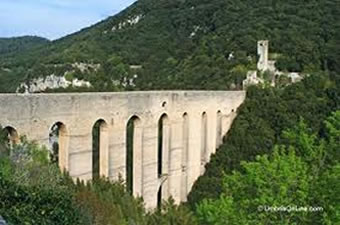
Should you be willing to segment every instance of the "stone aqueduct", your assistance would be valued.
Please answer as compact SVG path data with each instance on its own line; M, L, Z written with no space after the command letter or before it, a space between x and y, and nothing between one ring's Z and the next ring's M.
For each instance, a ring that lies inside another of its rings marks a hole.
M143 197L147 206L151 208L156 207L160 199L166 199L171 195L177 202L186 201L186 197L196 179L204 172L204 166L209 160L210 156L222 142L223 136L227 133L236 114L236 110L244 101L246 93L242 91L156 91L154 92L93 93L51 94L34 94L30 95L8 94L0 94L0 124L10 131L10 139L16 143L18 135L26 135L28 139L35 140L42 145L49 146L49 133L53 125L58 124L59 128L59 166L69 171L72 177L87 180L92 178L93 161L92 138L92 130L95 123L100 121L99 168L100 174L114 180L127 177L127 124L129 120L133 120L134 126L133 138L132 171L132 190L134 195ZM163 132L160 144L159 132ZM160 120L163 128L159 129Z

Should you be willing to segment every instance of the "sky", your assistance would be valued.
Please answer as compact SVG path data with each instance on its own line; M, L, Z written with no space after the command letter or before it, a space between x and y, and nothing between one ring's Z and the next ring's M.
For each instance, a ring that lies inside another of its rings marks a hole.
M69 34L73 33L98 22L112 15L116 14L137 0L0 0L0 37L8 37L28 35L34 35L43 37L54 40Z

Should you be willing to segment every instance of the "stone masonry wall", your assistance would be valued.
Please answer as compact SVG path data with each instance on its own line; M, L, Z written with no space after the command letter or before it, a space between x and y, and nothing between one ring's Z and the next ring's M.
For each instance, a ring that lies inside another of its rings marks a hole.
M87 180L92 179L92 129L97 120L102 120L105 125L101 130L100 159L100 173L115 180L120 176L124 178L126 174L126 126L130 118L134 117L138 118L134 135L134 173L133 182L135 196L143 196L148 208L153 208L157 206L157 193L162 185L162 198L166 199L171 196L178 202L187 200L185 194L189 192L194 182L202 174L202 165L209 161L209 157L214 152L229 129L236 114L237 109L244 101L246 93L242 91L153 91L151 92L95 93L41 94L24 95L16 94L0 94L0 124L4 127L10 127L15 129L19 135L25 135L31 140L36 140L39 144L49 146L49 133L53 125L58 122L64 126L64 131L60 148L60 166L67 169L72 177ZM164 176L159 177L157 173L158 129L158 122L162 115L167 115L167 124L163 130L163 170ZM202 134L202 114L206 112L207 134ZM202 135L206 137L205 143L206 149L202 157Z

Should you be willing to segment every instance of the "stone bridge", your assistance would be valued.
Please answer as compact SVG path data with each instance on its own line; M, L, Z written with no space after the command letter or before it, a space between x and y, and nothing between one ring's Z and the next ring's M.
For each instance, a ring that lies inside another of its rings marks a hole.
M131 179L131 190L135 196L142 196L147 206L151 208L156 207L161 200L172 196L176 202L186 201L186 197L196 179L204 172L204 166L209 160L210 156L222 142L223 137L229 129L236 114L237 109L244 101L246 93L242 91L153 91L149 92L93 93L37 94L28 95L12 94L0 94L0 123L10 134L9 138L14 143L18 142L18 136L25 135L30 140L34 140L41 145L50 146L52 127L58 126L58 161L60 168L68 170L72 177L87 180L92 179L94 159L93 148L93 130L94 124L100 124L99 133L99 151L97 155L100 175L116 180L120 177L124 179ZM127 125L130 120L133 124L132 139L132 153L128 154L128 130ZM128 161L132 165L128 176Z

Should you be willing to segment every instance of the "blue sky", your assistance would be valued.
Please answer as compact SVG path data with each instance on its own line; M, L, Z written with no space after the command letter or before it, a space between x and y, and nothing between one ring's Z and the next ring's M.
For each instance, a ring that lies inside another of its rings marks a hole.
M0 0L0 37L9 37L27 35L35 35L45 37L53 40L74 32L91 25L117 13L132 4L135 0Z

